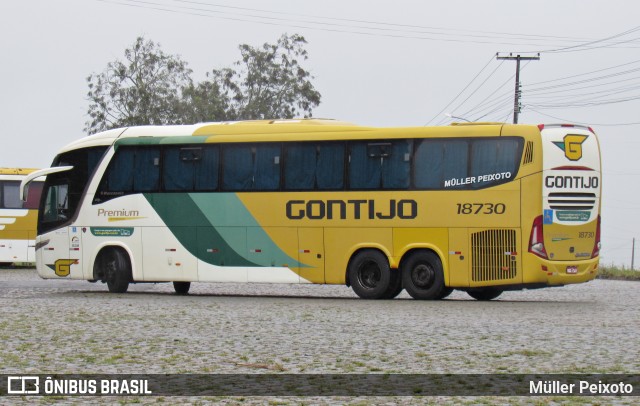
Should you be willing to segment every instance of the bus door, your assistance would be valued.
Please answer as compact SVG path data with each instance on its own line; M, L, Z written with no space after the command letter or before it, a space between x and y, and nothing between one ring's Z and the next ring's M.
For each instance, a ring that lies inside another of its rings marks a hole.
M73 279L83 279L82 267L80 265L80 236L76 227L62 226L38 237L37 243L40 247L42 258L38 272L43 277L61 277ZM70 221L68 190L68 184L63 181L58 184L51 184L47 191L46 199L41 219L43 223L61 223Z

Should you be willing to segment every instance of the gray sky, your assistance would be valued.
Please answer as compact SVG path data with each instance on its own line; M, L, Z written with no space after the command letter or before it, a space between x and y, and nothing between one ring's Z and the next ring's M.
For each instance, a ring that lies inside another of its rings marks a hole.
M167 53L180 55L194 71L194 79L201 80L208 70L229 66L239 58L238 44L245 43L255 46L274 41L284 33L300 33L308 40L309 59L305 65L315 75L314 84L322 95L322 103L314 112L314 117L333 118L369 126L415 126L450 123L444 112L474 120L511 121L515 63L496 61L495 52L542 52L540 61L522 63L523 105L520 123L589 122L600 137L603 159L602 262L631 265L631 242L640 229L640 171L635 161L640 142L636 135L640 126L640 30L624 33L639 26L640 2L612 0L487 0L483 1L277 0L135 0L5 0L0 3L0 130L4 140L0 154L1 167L48 167L58 148L84 135L83 128L87 119L86 76L103 70L108 62L123 58L123 52L140 35L159 43Z

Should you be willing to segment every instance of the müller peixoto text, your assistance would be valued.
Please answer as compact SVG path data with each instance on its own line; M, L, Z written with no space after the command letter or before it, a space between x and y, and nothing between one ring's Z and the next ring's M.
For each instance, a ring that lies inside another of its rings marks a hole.
M529 382L529 394L555 394L600 395L614 395L629 394L633 393L633 385L624 382L610 383L604 383L600 381L597 383L581 380L576 383L569 383L556 380L542 380L536 381L534 380Z

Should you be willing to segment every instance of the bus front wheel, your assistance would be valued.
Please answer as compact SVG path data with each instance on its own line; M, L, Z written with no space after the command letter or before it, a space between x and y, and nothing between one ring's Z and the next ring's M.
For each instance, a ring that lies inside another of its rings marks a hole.
M119 248L108 248L101 254L99 261L100 267L110 293L125 293L128 289L129 284L131 280L131 267L128 255Z
M444 282L444 277L442 263L438 256L434 253L430 251L420 251L412 254L403 263L401 267L403 285L405 289L414 299L427 300L434 300L444 298L447 292Z
M389 263L385 255L376 250L364 250L357 253L350 262L348 270L349 280L353 290L360 298L367 299L383 299L388 292L391 282L391 276Z

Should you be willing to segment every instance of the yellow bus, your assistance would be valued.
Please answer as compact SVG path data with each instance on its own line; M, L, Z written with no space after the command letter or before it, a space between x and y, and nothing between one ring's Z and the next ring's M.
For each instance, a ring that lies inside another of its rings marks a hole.
M40 206L36 245L37 271L42 278L77 279L106 282L111 292L126 292L130 283L173 282L177 294L187 294L191 282L251 282L336 284L349 286L363 299L391 299L404 289L415 299L442 299L457 288L480 300L491 300L505 291L586 282L596 277L599 256L601 175L599 145L595 133L588 127L557 125L462 124L443 127L369 128L331 120L306 119L209 123L180 126L144 126L112 130L84 138L61 149L50 168L33 173L23 183L47 174Z
M21 201L19 193L20 182L28 175L37 169L19 168L0 168L0 265L5 266L19 262L26 262L31 263L35 262L35 244L37 213L38 204L42 187L42 182L35 182L30 189L30 192L25 201Z

